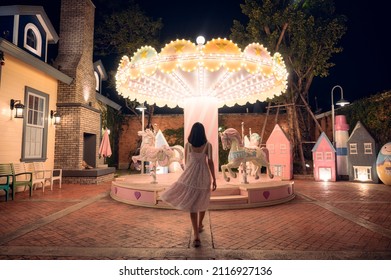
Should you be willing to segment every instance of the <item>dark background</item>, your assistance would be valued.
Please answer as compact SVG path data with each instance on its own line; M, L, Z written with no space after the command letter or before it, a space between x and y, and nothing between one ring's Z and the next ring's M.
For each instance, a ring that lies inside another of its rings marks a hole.
M389 38L390 32L388 19L390 15L390 10L387 6L388 1L375 0L371 1L360 1L336 0L336 12L347 16L348 20L347 25L348 29L341 42L343 52L334 56L331 61L336 64L330 71L330 75L325 78L315 78L310 90L309 100L314 110L322 108L324 112L331 110L331 88L337 84L343 87L344 97L351 102L358 99L391 89L390 68L391 62ZM240 4L245 1L239 0L208 0L186 1L140 0L137 1L146 14L154 19L162 18L164 26L160 36L162 42L167 43L178 38L190 39L194 42L198 35L202 35L208 40L219 37L224 38L229 36L233 19L246 20L245 16L241 13ZM60 0L29 0L25 1L15 0L0 0L0 5L42 5L59 34ZM252 113L254 107L250 105L243 107L238 107L233 110L244 113L247 106ZM334 100L340 99L339 92L334 92ZM223 108L220 111L234 111ZM262 108L263 106L259 104L255 108Z

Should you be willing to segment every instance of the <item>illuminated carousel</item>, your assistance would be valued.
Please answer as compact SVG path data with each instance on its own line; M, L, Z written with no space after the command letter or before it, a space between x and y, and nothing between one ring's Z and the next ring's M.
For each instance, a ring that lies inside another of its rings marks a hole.
M208 140L214 147L213 159L215 163L216 175L218 168L218 108L225 106L243 105L272 98L284 92L287 86L287 71L282 57L278 52L272 56L262 44L254 43L247 46L243 51L232 41L225 39L214 39L205 43L205 39L200 36L195 44L187 40L178 40L170 42L158 53L153 47L147 46L140 48L130 60L126 55L122 58L116 75L117 91L126 98L162 107L167 106L171 108L178 106L184 108L184 135L188 135L194 122L200 122L204 124ZM244 182L239 179L226 182L219 173L217 177L218 189L212 193L210 209L226 209L256 207L286 202L294 198L293 182L280 180L276 178L271 179L264 176L257 180L250 178ZM172 184L179 176L178 172L159 175L157 182L152 182L144 175L132 175L121 177L112 182L111 197L116 200L126 203L149 207L170 208L159 199L159 193Z

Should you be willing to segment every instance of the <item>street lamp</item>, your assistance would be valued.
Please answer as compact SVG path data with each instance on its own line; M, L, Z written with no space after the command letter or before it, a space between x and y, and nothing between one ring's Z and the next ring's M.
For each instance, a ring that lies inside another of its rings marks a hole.
M337 85L333 87L331 91L331 96L332 114L332 124L333 140L333 144L335 147L335 120L334 103L333 95L335 87L336 88L339 88L341 93L341 98L337 103L336 101L336 105L343 106L350 104L350 102L344 99L343 96L343 90L341 86Z
M144 103L136 107L137 110L141 111L142 115L142 132L144 132L144 113L147 108L144 105ZM141 174L144 174L144 161L142 161L141 164Z

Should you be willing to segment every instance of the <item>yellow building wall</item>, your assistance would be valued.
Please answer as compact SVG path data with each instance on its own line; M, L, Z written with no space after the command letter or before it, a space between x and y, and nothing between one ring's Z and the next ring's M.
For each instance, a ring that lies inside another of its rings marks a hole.
M54 167L54 152L55 128L50 118L50 110L56 110L57 96L57 89L58 81L54 78L36 69L31 66L20 61L12 56L5 54L5 65L1 66L0 75L0 163L16 162L20 162L22 146L23 119L14 119L15 112L12 112L10 108L10 99L20 100L25 105L24 96L26 86L45 93L49 95L49 117L45 119L48 123L47 159L44 165L50 169Z

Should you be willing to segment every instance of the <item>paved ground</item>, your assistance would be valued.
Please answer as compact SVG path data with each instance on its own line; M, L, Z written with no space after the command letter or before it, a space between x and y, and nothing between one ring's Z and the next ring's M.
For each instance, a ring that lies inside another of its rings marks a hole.
M111 199L109 195L110 183L95 185L64 185L60 190L57 185L52 192L47 187L44 193L39 189L35 191L30 199L27 192L17 193L15 201L4 202L4 196L0 196L0 259L93 259L156 259L160 260L211 259L225 260L230 259L370 259L391 260L391 187L380 184L362 184L347 182L326 183L301 180L295 180L296 199L284 204L261 208L237 210L216 210L207 212L205 224L206 230L201 234L202 248L191 248L191 228L188 214L180 211L145 208L124 204Z

